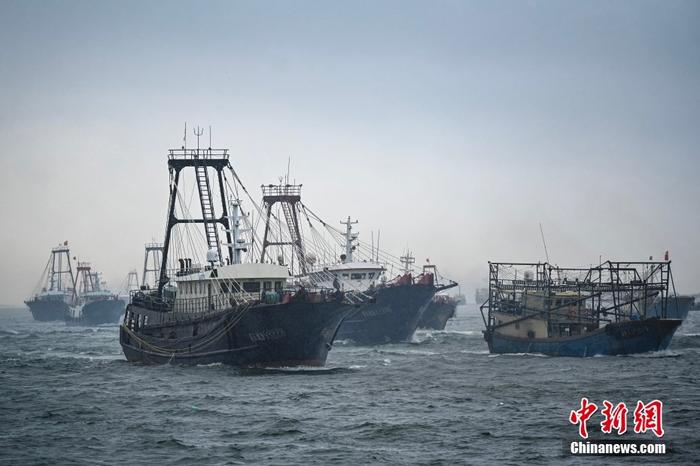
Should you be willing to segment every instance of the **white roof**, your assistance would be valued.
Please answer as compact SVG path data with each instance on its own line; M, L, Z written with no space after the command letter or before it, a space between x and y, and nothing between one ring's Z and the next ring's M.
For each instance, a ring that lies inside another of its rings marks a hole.
M269 280L281 279L285 280L289 278L289 272L286 266L281 266L276 264L262 263L244 263L242 264L234 264L222 266L216 268L216 277L213 279L232 279L238 281L248 279L271 279ZM211 279L212 270L200 272L176 278L176 281L194 281Z
M312 273L324 271L332 272L373 271L381 271L386 270L381 264L370 262L353 261L353 262L340 263L329 265L321 265L314 269Z

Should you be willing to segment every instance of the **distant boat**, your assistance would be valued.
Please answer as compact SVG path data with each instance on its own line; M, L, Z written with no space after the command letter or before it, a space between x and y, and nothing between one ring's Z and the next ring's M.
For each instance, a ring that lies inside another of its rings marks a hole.
M652 300L662 300L662 309L668 309L670 262L646 262L626 263L610 261L588 269L560 268L546 264L489 263L491 288L490 297L480 309L487 325L484 334L491 353L540 353L555 356L585 356L629 354L666 349L682 320L666 316L648 315L646 311L651 308ZM524 273L518 276L516 269L524 269Z
M64 319L67 325L81 325L90 326L113 323L118 323L123 314L126 305L125 301L116 294L107 289L99 272L93 271L87 262L78 262L77 267L76 283L78 291L75 305L69 307L65 312Z
M314 285L331 288L356 290L369 298L368 302L343 321L337 333L337 339L348 340L360 345L377 345L409 341L418 327L420 319L436 292L455 286L454 282L439 284L437 270L434 265L424 265L422 273L414 277L410 266L416 262L414 258L409 252L400 259L404 268L402 274L391 280L386 280L386 267L375 260L355 260L354 253L358 235L352 232L353 221L348 217L347 221L341 223L345 225L343 252L338 263L314 265L307 278Z
M418 328L438 330L444 330L449 319L453 318L455 316L458 300L455 298L448 295L435 295L423 313L419 322Z
M461 287L458 287L458 292L454 297L456 305L465 305L466 303L466 299L465 295L461 293Z
M38 321L62 321L66 312L75 304L74 279L68 243L67 241L61 245L52 249L48 262L40 280L41 288L30 298L25 301L31 312L34 319Z
M486 302L489 298L489 292L488 288L479 288L475 290L475 303L479 306L480 306Z
M692 296L682 295L668 297L666 304L666 318L677 319L683 320L687 318L689 312L694 305L696 299ZM651 308L647 310L647 316L662 318L663 316L663 311L662 306L663 302L663 298L656 298L652 304Z

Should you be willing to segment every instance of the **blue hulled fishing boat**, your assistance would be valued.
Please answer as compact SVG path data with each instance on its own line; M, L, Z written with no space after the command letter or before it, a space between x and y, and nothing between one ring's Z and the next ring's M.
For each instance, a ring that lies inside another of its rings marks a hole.
M584 268L561 268L545 263L489 263L489 295L481 310L485 325L484 336L492 353L539 353L555 356L569 356L620 355L662 350L668 347L675 332L683 320L667 316L674 297L669 295L672 284L670 262L608 262L596 267Z

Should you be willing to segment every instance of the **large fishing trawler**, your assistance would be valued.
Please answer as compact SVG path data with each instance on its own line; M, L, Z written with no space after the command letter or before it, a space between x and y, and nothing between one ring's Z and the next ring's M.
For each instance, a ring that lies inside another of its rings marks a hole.
M25 303L29 308L34 319L38 321L59 321L64 319L64 315L74 303L75 296L74 289L74 277L72 268L68 240L61 245L52 249L50 256L39 283L38 290Z
M354 310L362 298L351 299L349 293L320 287L308 288L294 282L290 269L282 260L272 264L267 253L269 247L292 246L302 268L306 262L297 216L302 186L290 184L263 186L263 201L267 215L262 250L256 263L249 258L261 244L255 241L255 232L248 215L242 214L239 189L250 196L230 164L228 149L200 149L196 149L174 149L169 151L170 195L167 221L157 288L153 291L145 287L133 294L120 329L120 342L127 360L148 363L208 364L221 363L244 367L277 366L323 366L341 321ZM185 170L195 173L192 193L199 201L199 216L190 213L186 181L182 175ZM281 219L272 217L272 205L282 206L290 241L272 237L271 231L281 227ZM202 226L204 237L192 235L192 225ZM205 260L199 261L194 255L206 251ZM220 234L225 236L224 249L221 245ZM218 193L211 189L213 182L218 188ZM215 205L220 205L220 213L216 213Z
M369 259L357 260L354 255L358 248L358 234L352 232L352 226L358 222L348 217L347 221L341 222L346 228L342 235L343 252L338 263L325 263L317 266L308 274L308 278L312 283L321 284L339 289L350 289L358 291L372 299L343 322L338 332L338 338L351 341L362 345L374 345L409 341L417 328L422 315L436 292L456 286L454 282L448 280L440 283L435 265L426 265L418 276L415 278L412 267L416 259L408 252L399 259L404 268L402 274L391 280L386 279L386 265L379 262L379 249L372 246Z
M615 262L609 261L595 267L585 268L561 268L545 263L489 263L489 297L480 308L486 329L484 336L492 353L539 353L556 356L583 356L627 354L661 350L667 348L674 333L682 321L667 317L672 284L670 261L656 262ZM660 307L660 315L650 316L649 311L657 302Z

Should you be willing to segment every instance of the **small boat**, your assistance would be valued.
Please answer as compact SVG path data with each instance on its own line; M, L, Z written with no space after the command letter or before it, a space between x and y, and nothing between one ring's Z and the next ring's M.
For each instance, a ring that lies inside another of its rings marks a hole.
M489 298L480 308L485 325L484 337L491 353L539 353L555 356L569 356L620 355L662 350L668 347L675 332L683 320L667 316L670 300L669 293L670 261L658 262L608 262L596 267L584 268L559 268L546 263L489 263ZM646 311L652 308L652 303L658 303L660 314L649 315Z
M31 312L35 321L62 321L65 314L74 303L74 279L68 242L66 241L61 245L52 249L48 262L40 280L41 289L30 298L25 301Z

